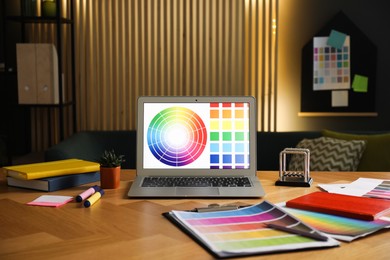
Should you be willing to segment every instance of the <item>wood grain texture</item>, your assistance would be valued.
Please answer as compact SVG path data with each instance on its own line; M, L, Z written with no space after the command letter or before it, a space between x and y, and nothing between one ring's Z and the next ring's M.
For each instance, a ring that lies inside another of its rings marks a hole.
M94 130L123 130L136 129L136 112L137 98L142 95L183 96L195 95L208 96L252 95L257 98L258 131L276 131L277 125L278 34L279 0L220 0L216 1L196 0L187 1L177 0L120 0L70 1L60 0L62 17L73 18L73 26L61 26L62 45L60 49L56 41L57 28L55 24L27 23L24 36L27 42L55 43L62 67L65 103L73 101L76 107L67 106L63 108L64 124L62 128L59 123L61 118L60 110L41 106L31 108L31 151L42 151L60 141L60 132L63 131L65 138L73 134L75 126L77 131ZM73 111L76 115L76 127L73 123ZM71 90L73 79L75 84L75 91ZM72 60L76 65L72 73Z
M311 173L315 183L309 188L303 188L275 186L274 183L278 177L278 172L257 172L266 192L265 198L259 199L247 199L243 200L225 199L127 199L127 193L136 172L132 170L122 171L120 188L113 190L106 190L105 196L90 208L83 208L80 203L72 202L59 208L37 207L24 205L39 196L48 193L10 187L6 186L4 175L0 177L0 222L1 226L0 239L0 259L91 259L96 257L114 259L213 259L208 253L190 238L164 218L161 213L175 209L182 210L206 206L212 203L226 204L230 203L251 204L260 202L264 199L274 203L285 201L318 190L317 183L343 183L352 181L360 177L390 179L390 173L382 172L361 172L357 173L347 172L317 172ZM274 259L285 257L308 259L349 259L368 258L383 259L388 258L388 249L390 245L390 232L383 231L349 243L342 243L340 247L322 250L315 250L278 254L267 255L266 259ZM48 194L75 196L85 190L89 185L53 192Z

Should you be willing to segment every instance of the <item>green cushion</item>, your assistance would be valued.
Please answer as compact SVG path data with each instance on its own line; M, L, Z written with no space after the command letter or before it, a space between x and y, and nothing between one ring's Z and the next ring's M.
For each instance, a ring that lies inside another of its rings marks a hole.
M363 135L344 133L328 130L323 130L322 133L323 136L341 139L346 140L366 140L366 148L361 159L357 171L390 171L390 133L386 134L373 134Z

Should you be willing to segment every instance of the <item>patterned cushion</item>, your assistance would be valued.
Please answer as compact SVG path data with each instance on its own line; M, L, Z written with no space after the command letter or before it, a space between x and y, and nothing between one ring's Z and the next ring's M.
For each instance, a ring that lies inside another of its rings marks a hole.
M310 170L315 171L356 171L358 167L361 158L366 146L366 142L363 140L344 140L327 137L322 137L314 139L304 139L298 143L297 148L306 148L310 150ZM292 155L289 164L289 170L291 171L303 169L303 157L299 155Z

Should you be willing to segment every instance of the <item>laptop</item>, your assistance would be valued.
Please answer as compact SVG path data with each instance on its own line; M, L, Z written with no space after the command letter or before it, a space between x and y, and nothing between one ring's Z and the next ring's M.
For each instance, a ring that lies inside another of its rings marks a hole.
M176 96L164 97L149 96L145 97L139 97L137 107L137 162L136 177L128 192L128 197L254 197L261 197L265 194L262 186L256 175L256 163L257 159L256 150L256 103L255 98L246 96L240 97L180 97Z

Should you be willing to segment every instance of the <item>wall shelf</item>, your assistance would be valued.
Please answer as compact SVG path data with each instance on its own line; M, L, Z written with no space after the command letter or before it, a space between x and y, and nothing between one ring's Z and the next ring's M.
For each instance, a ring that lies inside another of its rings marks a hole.
M55 24L58 23L58 18L56 17L52 17L24 16L7 16L6 19L10 21L18 22L23 23L51 23ZM63 24L69 24L73 23L73 20L66 18L59 18L59 22Z
M298 115L300 117L377 117L379 113L375 112L299 112Z

